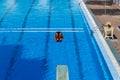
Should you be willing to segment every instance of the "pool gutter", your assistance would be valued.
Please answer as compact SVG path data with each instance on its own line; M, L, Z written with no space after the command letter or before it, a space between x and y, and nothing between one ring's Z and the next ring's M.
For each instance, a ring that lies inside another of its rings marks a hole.
M104 58L107 65L114 80L120 80L120 67L115 58L113 55L112 51L111 50L106 42L99 29L93 18L90 13L85 4L83 1L84 0L79 0L79 3L83 10L84 10L83 14L84 13L89 25L90 25L90 29L93 31L93 35L99 47Z

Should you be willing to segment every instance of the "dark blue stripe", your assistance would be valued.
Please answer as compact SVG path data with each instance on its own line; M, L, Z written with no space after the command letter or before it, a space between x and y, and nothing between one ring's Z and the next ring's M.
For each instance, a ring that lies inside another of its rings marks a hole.
M5 78L5 80L9 80L9 77L11 73L13 65L15 64L16 58L18 54L17 54L19 50L19 46L17 45L15 48L12 58L10 60L10 64L7 72ZM28 17L30 13L32 8L35 1L36 0L33 0L33 1L28 11L26 16L25 17L22 28L25 28L26 26L26 22ZM20 34L20 37L18 41L21 41L22 40L23 32Z
M5 13L0 20L0 27L2 23L5 18L9 13L16 4L17 2L17 0L15 0L15 1Z
M45 49L44 50L46 58L48 54L48 45L50 37L50 33L48 32L47 31L46 36ZM52 0L50 0L49 12L48 17L48 23L47 28L50 28L50 24L51 20L50 21L51 17L52 7Z
M33 5L35 2L35 0L33 0L31 5L24 19L22 28L25 28L26 26L27 20L31 11L33 6L35 5ZM24 32L21 32L20 36L18 40L19 41L21 41L24 34Z
M10 60L10 64L5 76L5 80L10 80L9 77L11 73L13 65L15 64L16 58L16 57L18 54L17 55L19 48L18 44L15 48L14 53L13 51L13 55Z
M2 40L2 43L1 43L3 46L6 41L6 37L4 36Z
M76 32L73 33L74 37L75 47L75 51L78 63L79 71L80 80L81 79L83 79L82 64L82 63L80 59L80 54L78 44L77 37L75 33ZM72 28L75 28L75 24L72 10L70 0L68 0L69 7L71 18L72 24Z

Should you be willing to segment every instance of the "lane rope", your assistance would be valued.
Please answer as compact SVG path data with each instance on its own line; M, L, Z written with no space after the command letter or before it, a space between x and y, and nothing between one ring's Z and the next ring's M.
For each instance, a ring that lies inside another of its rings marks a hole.
M84 32L84 29L82 28L0 28L0 32Z

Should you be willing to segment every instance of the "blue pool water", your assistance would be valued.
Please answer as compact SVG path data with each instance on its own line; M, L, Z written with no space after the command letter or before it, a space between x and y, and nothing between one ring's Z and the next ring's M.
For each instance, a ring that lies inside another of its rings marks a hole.
M78 3L78 0L0 0L0 28L54 28L82 28L83 30L84 31L76 32L63 32L64 38L62 42L60 43L56 43L54 39L54 36L55 32L12 32L0 32L0 80L56 80L56 66L59 65L68 65L69 73L69 79L72 80L113 80L104 60L95 41L90 32L89 27L82 11Z

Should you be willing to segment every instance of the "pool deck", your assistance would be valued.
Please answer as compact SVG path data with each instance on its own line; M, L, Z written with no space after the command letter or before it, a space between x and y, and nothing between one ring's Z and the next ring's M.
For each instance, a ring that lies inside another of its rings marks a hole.
M118 56L120 60L120 58L120 29L119 31L118 26L120 26L120 6L119 6L115 4L110 5L110 3L108 0L106 3L106 7L105 4L105 0L88 0L86 3L91 10L93 12L97 19L99 23L103 25L104 24L109 21L109 23L110 21L112 25L115 26L114 33L114 34L117 38L118 39L110 40L113 45L117 51L117 58ZM119 59L118 61L119 65L120 67L120 61Z
M87 20L90 27L90 29L92 33L91 37L92 35L96 41L101 52L101 54L103 57L105 61L112 76L114 80L120 80L120 67L118 63L113 54L114 53L112 49L109 48L112 46L108 46L107 42L109 41L106 41L101 33L101 31L99 27L100 27L99 22L95 22L97 21L97 18L96 20L94 16L84 3L83 0L80 0L79 3L79 4L82 9L83 11L84 9L83 13L85 14L86 20Z

